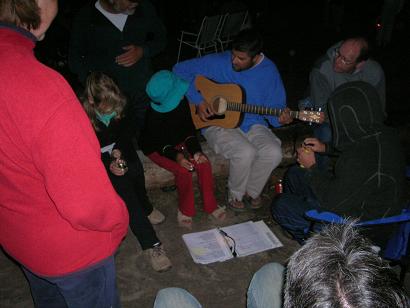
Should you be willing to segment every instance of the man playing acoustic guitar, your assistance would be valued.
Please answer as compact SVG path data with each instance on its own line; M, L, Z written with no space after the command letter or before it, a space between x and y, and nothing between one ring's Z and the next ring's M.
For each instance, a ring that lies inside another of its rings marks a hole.
M246 210L245 203L254 209L262 206L260 195L274 168L280 164L282 157L281 142L268 127L268 122L275 127L293 122L289 111L286 107L286 96L282 81L275 64L262 53L263 42L260 36L252 29L247 29L240 32L233 43L231 51L213 54L178 63L172 68L175 74L191 83L186 95L191 103L197 105L197 112L202 121L207 121L214 116L215 112L210 104L198 90L195 85L195 80L198 75L202 75L218 83L227 83L239 85L243 91L244 101L268 108L279 108L284 110L278 117L247 113L243 115L243 120L237 128L224 128L213 125L203 130L203 134L214 151L229 159L230 165L228 184L228 204L231 209L238 211Z

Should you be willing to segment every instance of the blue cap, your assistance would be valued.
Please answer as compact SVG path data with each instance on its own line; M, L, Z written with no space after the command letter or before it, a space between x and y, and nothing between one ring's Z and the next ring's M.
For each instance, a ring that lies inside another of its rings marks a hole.
M154 110L158 112L165 113L171 111L176 108L189 88L189 83L176 75L170 71L166 70L161 70L153 75L147 84L146 91L151 100L151 106Z

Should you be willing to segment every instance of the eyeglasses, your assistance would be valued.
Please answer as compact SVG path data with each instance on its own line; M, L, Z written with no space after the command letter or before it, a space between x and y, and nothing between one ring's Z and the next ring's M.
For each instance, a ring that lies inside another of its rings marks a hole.
M344 66L345 65L348 66L355 63L357 61L351 61L347 60L344 56L340 54L340 50L339 48L335 48L334 52L335 54L335 59L340 58L340 60Z
M238 256L236 249L236 243L234 239L230 236L223 230L219 228L218 229L218 230L223 237L231 252L234 258Z

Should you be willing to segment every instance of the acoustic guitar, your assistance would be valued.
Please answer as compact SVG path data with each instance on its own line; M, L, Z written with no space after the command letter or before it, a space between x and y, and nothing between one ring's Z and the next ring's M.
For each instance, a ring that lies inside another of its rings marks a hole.
M274 108L245 104L243 103L242 94L242 89L236 84L218 84L210 80L203 76L197 76L195 80L195 85L198 90L211 107L215 114L215 116L211 117L206 122L201 119L197 113L196 104L190 104L191 115L195 128L199 129L210 126L219 126L225 128L233 128L237 127L241 119L241 113L254 113L264 115L280 116L284 109ZM307 111L290 111L291 117L307 122L322 123L324 119L324 115L323 112L313 111Z

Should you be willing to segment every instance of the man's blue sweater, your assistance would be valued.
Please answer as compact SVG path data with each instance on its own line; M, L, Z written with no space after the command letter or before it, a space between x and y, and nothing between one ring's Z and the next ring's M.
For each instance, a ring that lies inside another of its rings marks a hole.
M176 64L173 69L173 72L182 78L190 82L190 86L186 96L191 103L198 104L204 100L202 96L195 88L194 82L196 75L202 75L218 83L231 83L238 84L244 92L244 103L272 108L280 108L282 109L286 107L286 95L282 81L278 71L274 63L266 57L257 65L249 69L243 71L237 72L232 68L231 57L231 52L227 51L185 61ZM277 117L253 114L247 113L244 117L240 127L242 131L248 132L252 125L257 124L267 126L266 119L275 127L280 126Z

